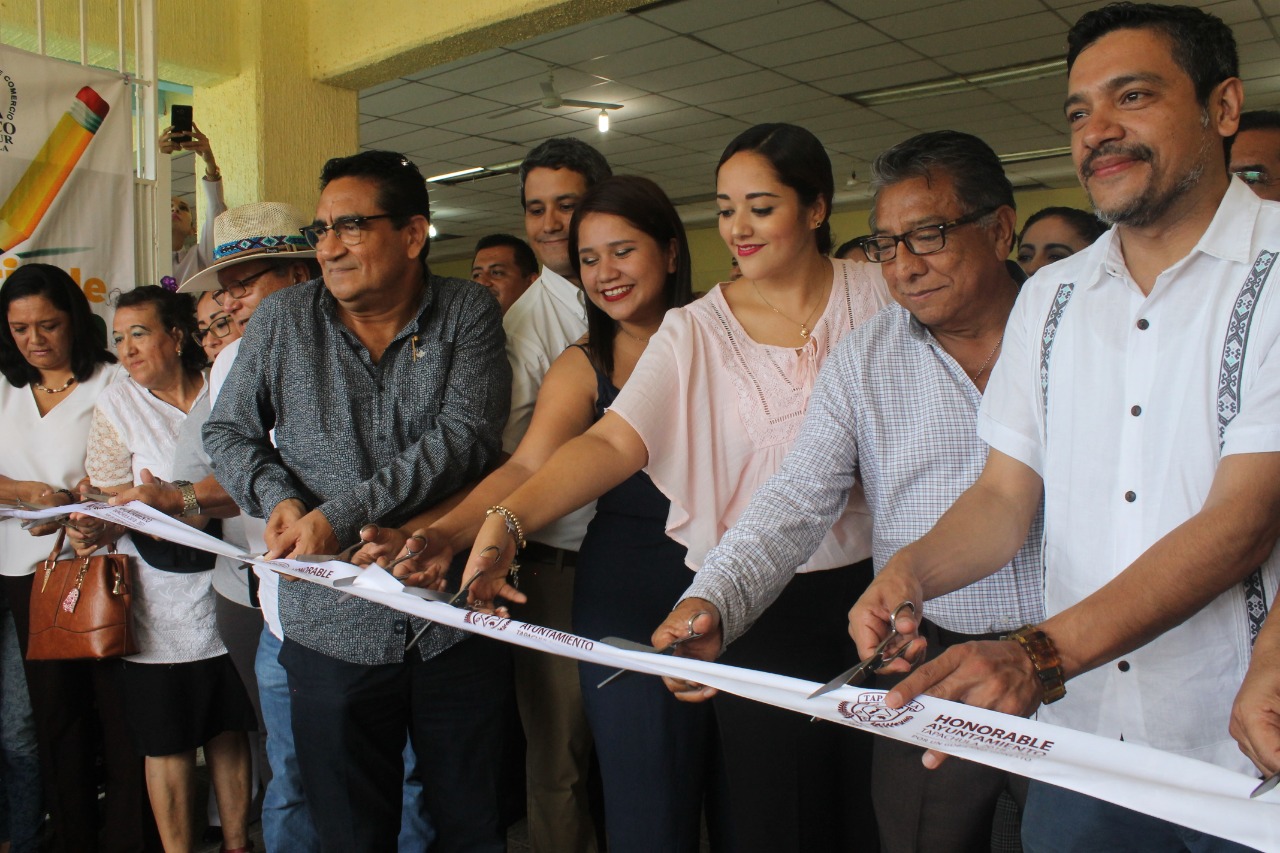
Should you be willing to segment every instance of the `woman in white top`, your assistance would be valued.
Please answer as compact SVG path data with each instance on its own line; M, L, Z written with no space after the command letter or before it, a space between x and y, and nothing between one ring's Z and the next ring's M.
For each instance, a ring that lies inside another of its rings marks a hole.
M8 276L0 290L0 369L6 381L0 382L0 498L58 506L72 501L74 487L85 477L84 458L91 417L100 392L122 376L82 292L65 270L45 264L25 264ZM143 849L148 810L143 790L142 764L131 748L116 685L117 666L110 662L76 661L38 661L25 663L26 684L6 682L3 686L4 703L16 702L29 690L41 763L46 773L44 806L51 816L55 851L98 851L99 831L117 849ZM25 658L29 621L29 604L35 566L49 555L56 526L37 527L30 535L15 522L0 525L0 579L12 611L19 645ZM15 846L21 846L23 803L33 806L37 832L42 818L39 779L7 778ZM101 749L108 784L100 823L94 762ZM20 673L23 668L11 667L6 672Z
M196 748L203 746L223 822L224 850L245 850L250 774L247 732L256 729L253 711L217 629L210 561L206 570L191 573L155 563L156 546L93 518L72 514L81 531L69 533L79 553L88 553L118 537L119 551L135 556L134 625L140 651L122 662L124 702L135 748L146 757L147 790L166 851L190 851L192 844L192 806ZM86 470L93 486L107 492L120 491L150 475L170 479L178 430L191 408L207 394L204 351L193 341L196 324L192 298L149 285L127 292L117 301L113 337L120 360L130 376L102 392L89 431Z
M666 534L688 548L685 564L693 571L747 505L753 492L777 470L797 435L820 366L844 334L872 316L888 299L881 276L873 265L828 259L833 180L830 162L819 140L795 125L766 124L742 132L725 150L716 174L721 236L737 258L744 277L718 286L704 298L668 313L613 405L585 434L566 443L527 483L510 494L488 518L476 538L466 574L487 569L488 577L471 586L471 599L485 606L499 595L519 603L526 597L504 581L518 538L601 495L642 468L671 502ZM769 851L846 849L845 824L855 826L875 843L869 792L870 741L866 734L813 723L790 712L723 695L715 699L727 770L732 849ZM726 651L725 661L822 682L857 659L846 629L846 610L871 579L870 520L860 489L851 494L844 518L756 626Z

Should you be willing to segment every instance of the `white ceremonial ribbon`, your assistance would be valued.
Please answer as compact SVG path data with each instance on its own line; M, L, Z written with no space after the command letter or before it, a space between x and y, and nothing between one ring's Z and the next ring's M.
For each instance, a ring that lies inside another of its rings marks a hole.
M1147 747L923 695L894 711L884 706L882 690L846 687L814 699L807 698L817 685L806 680L697 660L622 649L557 630L449 606L444 602L425 599L377 566L360 569L337 560L316 565L290 560L266 561L238 553L235 548L137 501L120 508L94 502L34 512L0 507L0 517L43 518L78 511L149 534L224 555L355 595L395 610L505 642L600 665L697 682L725 692L932 749L1071 790L1264 851L1280 851L1280 788L1251 801L1249 795L1259 780L1208 763Z

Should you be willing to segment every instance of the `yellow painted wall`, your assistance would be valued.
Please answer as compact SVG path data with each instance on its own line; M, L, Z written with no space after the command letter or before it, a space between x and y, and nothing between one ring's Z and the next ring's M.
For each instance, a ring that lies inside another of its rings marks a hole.
M240 32L233 26L234 13L243 0L157 0L157 57L161 79L193 86L207 85L233 76L238 72ZM133 61L134 25L131 0L89 0L87 7L90 64L116 68L118 55L117 22L117 1L125 5L125 39L130 67ZM50 56L79 62L79 0L44 0L47 50ZM0 0L0 43L37 53L36 0Z
M730 254L713 223L690 227L688 231L693 267L693 284L695 292L704 292L728 277ZM1086 195L1078 188L1054 190L1027 190L1014 192L1019 214L1019 228L1027 216L1047 206L1068 206L1089 210ZM836 246L848 239L868 233L867 222L870 206L860 209L835 212L831 219ZM471 258L431 264L436 274L470 278Z

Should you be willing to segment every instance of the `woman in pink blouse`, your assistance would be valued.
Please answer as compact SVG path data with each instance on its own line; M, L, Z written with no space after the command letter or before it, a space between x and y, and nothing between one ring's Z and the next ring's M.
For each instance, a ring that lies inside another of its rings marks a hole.
M588 432L564 445L529 481L501 502L504 511L490 514L476 539L466 573L486 572L471 588L472 601L525 600L506 580L506 568L516 550L515 521L526 534L591 501L642 468L671 502L666 533L688 548L687 566L694 571L764 482L777 470L798 432L819 368L843 335L873 315L887 300L883 282L872 265L828 259L833 181L829 158L814 135L794 125L768 124L745 130L723 153L716 176L721 233L744 277L717 286L702 300L669 312L613 406ZM869 745L864 734L807 720L790 712L724 695L715 698L727 767L732 849L770 851L844 849L846 823L860 835L875 839L869 792ZM851 496L846 516L757 625L724 654L725 662L822 681L852 663L857 655L845 629L847 608L871 579L870 522L861 493ZM492 546L502 549L500 561L491 560Z

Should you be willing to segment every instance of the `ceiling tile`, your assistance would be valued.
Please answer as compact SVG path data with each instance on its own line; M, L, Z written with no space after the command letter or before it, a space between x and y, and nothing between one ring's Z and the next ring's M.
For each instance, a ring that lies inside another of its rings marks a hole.
M375 143L388 138L404 134L420 127L420 125L401 121L380 118L361 124L359 128L360 146L368 147Z
M865 48L855 52L811 60L778 68L778 72L794 79L806 82L813 82L857 73L863 71L891 67L921 60L920 55L899 43L886 43Z
M793 85L793 81L772 71L760 70L749 73L671 90L664 93L672 99L693 105L700 105L716 101L728 99L747 93L767 92Z
M793 38L779 41L770 41L767 48L768 66L775 70L781 66L839 54L845 54L888 41L889 37L870 26L860 23L850 23L827 30L813 32Z
M404 85L372 94L361 93L359 100L360 114L383 117L388 117L420 107L456 97L456 93L415 82L408 82Z
M1055 14L1044 12L1013 19L967 27L958 31L935 34L907 40L909 46L924 55L939 58L940 63L946 65L941 58L959 47L966 48L969 53L981 49L989 51L985 62L967 70L985 70L1004 67L1024 61L1046 59L1060 59L1065 56L1067 28ZM1022 44L1049 37L1052 45L1046 49L1036 43L1034 52L1018 49ZM1006 47L1018 51L1015 56Z
M929 8L937 5L938 0L830 0L832 4L866 21L871 21L886 17L916 10Z
M726 51L742 51L763 45L768 45L775 41L842 27L855 22L849 14L826 3L813 2L758 16L748 16L734 22L698 32L698 37Z
M647 134L652 131L673 127L677 127L700 122L714 120L721 117L695 107L683 107L685 108L634 118L629 117L624 121L620 118L618 128L632 134Z
M759 71L759 67L739 58L723 54L719 54L710 58L672 65L641 76L640 81L651 91L675 97L667 90L731 78L736 78Z
M675 31L695 33L748 18L761 17L797 5L791 0L735 0L731 2L707 2L703 0L683 0L683 2L665 4L640 12L639 16Z
M810 101L787 104L767 109L744 113L738 117L753 124L777 121L804 125L811 117L829 114L834 111L842 110L849 106L848 102L824 92L821 98Z
M903 85L947 76L945 70L937 62L930 60L919 60L814 82L813 85L827 92L840 95L873 90L886 87Z
M1045 8L1038 0L983 0L977 3L970 0L932 5L912 11L876 19L875 27L896 38L904 40L932 34L960 30L977 24L1001 21L1041 11Z
M723 118L714 121L655 131L648 134L650 138L665 144L682 144L693 141L708 140L714 141L719 140L721 148L728 143L731 139L749 128L750 124L731 118Z
M504 110L507 105L485 99L467 95L461 95L448 100L426 105L413 110L397 114L397 120L432 126L442 125L453 120Z
M379 141L379 146L388 150L406 152L428 150L435 144L453 142L463 138L458 134L438 128L428 127L422 127L405 134L387 138Z
M818 89L805 85L792 85L769 92L759 92L728 100L711 102L704 105L707 110L728 116L740 117L742 113L766 110L775 110L818 100L825 101L831 96ZM782 118L774 118L769 121L782 121Z
M505 141L532 146L548 138L565 136L582 137L587 133L598 135L593 122L586 123L568 118L554 117L502 131L500 135Z
M673 36L662 41L621 51L592 59L580 64L579 68L589 73L616 80L627 79L670 66L673 57L679 57L682 64L720 54L714 47L684 36Z
M962 53L937 57L938 64L956 74L971 74L991 69L993 60L1003 65L1016 65L1044 59L1060 59L1066 57L1066 35L1051 35L1000 45L1000 50L996 51L1000 59L992 60L992 47L981 47L977 50L967 50ZM1061 88L1066 88L1066 71L1052 79L1059 79Z
M492 57L457 68L446 66L418 79L423 83L450 91L470 93L518 80L539 79L545 76L548 64L538 59L502 49Z

